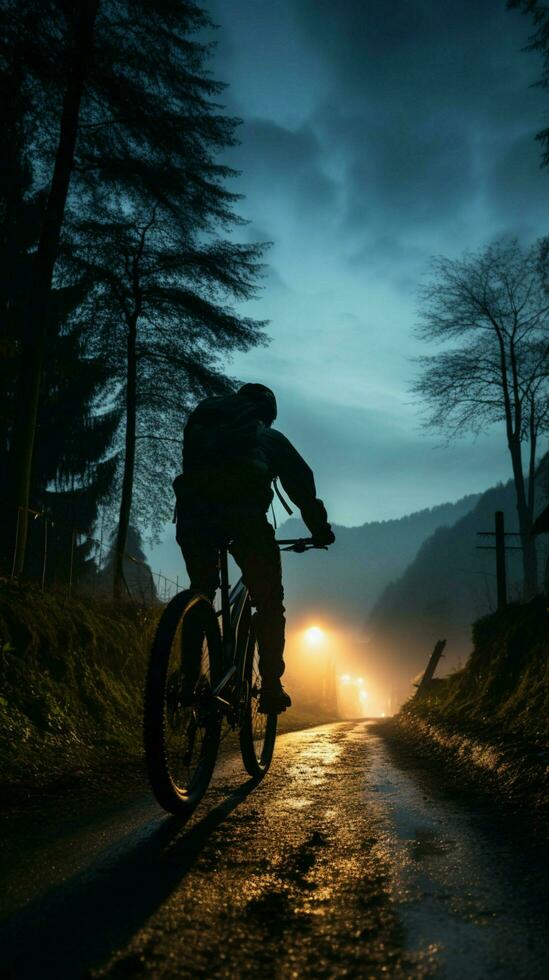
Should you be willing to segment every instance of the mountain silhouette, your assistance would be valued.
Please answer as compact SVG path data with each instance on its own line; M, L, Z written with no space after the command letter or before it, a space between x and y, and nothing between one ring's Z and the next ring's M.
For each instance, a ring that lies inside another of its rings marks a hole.
M518 526L514 486L510 480L486 491L471 510L451 526L438 528L421 546L416 556L398 579L388 584L365 620L365 628L369 645L390 671L400 678L398 685L402 696L410 692L412 678L424 669L429 654L439 637L448 640L440 672L447 672L465 661L471 650L471 625L475 620L496 608L495 551L478 549L478 545L493 546L494 538L478 538L477 531L493 531L495 510L504 511L506 532L517 532ZM521 598L522 567L520 550L508 549L506 556L508 595L511 600ZM541 583L549 545L546 536L539 539L538 553ZM538 510L541 510L545 493L541 478L538 484ZM508 546L519 546L519 537L507 539Z
M388 584L399 577L413 560L422 544L438 527L451 525L473 509L481 495L473 493L454 503L445 503L398 519L376 522L369 522L357 527L334 526L337 542L327 551L310 552L302 556L291 554L284 556L284 580L287 610L290 618L297 617L323 616L345 619L347 626L361 628L370 612ZM277 538L309 536L309 532L299 519L291 518L278 529Z

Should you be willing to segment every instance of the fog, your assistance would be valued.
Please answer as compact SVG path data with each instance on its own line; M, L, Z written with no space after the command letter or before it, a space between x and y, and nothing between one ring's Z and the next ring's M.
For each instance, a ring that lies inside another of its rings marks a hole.
M296 708L312 706L328 712L335 709L342 718L390 716L398 706L393 690L391 671L385 671L363 637L358 633L347 629L335 619L329 620L317 617L304 619L292 625L288 632L285 658L287 666L284 682L290 692Z

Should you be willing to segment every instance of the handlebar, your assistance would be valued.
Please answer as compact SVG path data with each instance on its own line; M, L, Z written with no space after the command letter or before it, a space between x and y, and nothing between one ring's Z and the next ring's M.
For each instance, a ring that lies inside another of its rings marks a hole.
M308 550L327 550L327 546L320 545L316 545L313 538L299 538L297 539L277 539L276 542L280 547L282 551L293 551L297 553L303 553Z

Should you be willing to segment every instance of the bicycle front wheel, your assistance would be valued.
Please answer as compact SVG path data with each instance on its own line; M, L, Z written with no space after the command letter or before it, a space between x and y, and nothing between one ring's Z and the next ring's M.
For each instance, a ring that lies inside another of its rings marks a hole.
M221 639L216 616L211 604L205 596L184 592L177 595L164 610L154 639L146 681L144 712L144 740L147 769L152 791L162 807L171 813L189 817L205 793L211 778L216 759L220 735L220 720L212 690L219 676L221 659Z
M247 772L253 777L259 779L266 773L272 760L277 730L277 713L262 714L258 711L261 680L259 670L259 657L258 646L254 628L253 619L250 614L250 624L246 647L246 658L244 674L248 690L248 696L240 730L240 744L243 761Z

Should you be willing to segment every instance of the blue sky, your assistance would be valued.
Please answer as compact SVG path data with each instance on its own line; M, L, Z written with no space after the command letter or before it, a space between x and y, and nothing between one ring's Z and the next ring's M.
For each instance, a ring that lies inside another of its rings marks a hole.
M270 384L279 398L279 426L314 467L318 488L334 521L349 525L390 518L484 489L511 476L502 432L492 431L477 440L441 447L441 438L421 432L419 406L412 401L408 388L415 371L412 357L424 351L412 333L417 317L416 292L433 254L457 255L503 234L517 234L525 243L548 231L549 172L541 171L535 133L548 122L549 98L532 84L541 72L538 56L523 52L530 23L500 1L404 0L389 5L377 0L211 0L206 4L218 26L212 74L230 85L223 98L229 112L241 117L240 146L229 152L228 161L243 173L232 185L245 196L238 209L250 222L241 234L251 240L272 240L268 272L259 299L245 308L255 316L270 320L271 345L235 357L228 369L233 376ZM162 547L152 554L155 567L164 555Z

